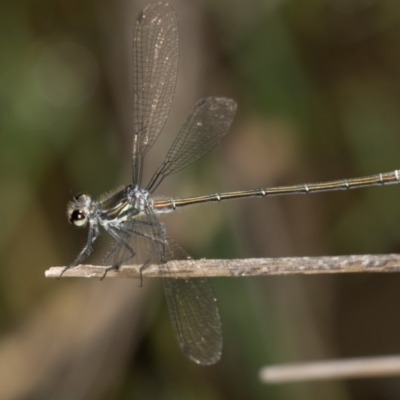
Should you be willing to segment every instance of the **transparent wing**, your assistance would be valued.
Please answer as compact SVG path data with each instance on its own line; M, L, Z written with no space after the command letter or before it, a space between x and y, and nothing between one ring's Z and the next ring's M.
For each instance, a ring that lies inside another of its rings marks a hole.
M176 15L172 7L165 3L155 3L147 6L141 13L136 22L133 49L134 117L133 162L133 182L140 187L144 155L154 143L163 128L169 113L176 84L178 65L178 28Z
M226 98L220 98L208 97L199 100L194 107L171 146L162 165L157 170L146 189L153 192L166 176L177 172L183 169L203 156L215 146L228 131L236 113L237 105L234 100Z
M197 363L203 365L210 365L218 362L221 356L223 343L222 329L217 301L210 282L207 278L180 279L172 278L163 278L164 290L173 328L180 347L182 351L188 358ZM166 249L167 257L171 259L176 259L189 258L184 251L180 248L168 237L168 246ZM169 274L166 264L160 264L160 271L167 275Z
M151 263L158 263L161 274L170 278L163 278L164 290L173 328L180 348L187 357L198 364L207 365L216 363L221 357L223 340L222 335L222 330L217 302L211 284L207 278L184 279L174 278L169 268L165 263L170 260L191 258L171 239L166 237L164 225L158 222L153 212L149 208L146 214L123 223L118 230L118 235L122 239L108 255L113 257L116 266L127 263L139 263L143 265ZM134 257L124 243L128 244L135 253Z

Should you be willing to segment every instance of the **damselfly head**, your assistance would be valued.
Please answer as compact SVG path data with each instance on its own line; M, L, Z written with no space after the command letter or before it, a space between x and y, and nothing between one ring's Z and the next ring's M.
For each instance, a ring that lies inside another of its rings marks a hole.
M83 194L77 194L73 199L67 206L67 214L69 222L79 227L83 227L87 224L88 220L88 216L89 210L91 204L91 200L90 196Z

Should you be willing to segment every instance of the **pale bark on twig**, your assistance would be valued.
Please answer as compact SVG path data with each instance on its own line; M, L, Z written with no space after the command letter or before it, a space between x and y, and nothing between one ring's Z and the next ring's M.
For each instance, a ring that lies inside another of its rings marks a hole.
M400 272L400 255L394 254L387 254L383 255L353 255L347 256L313 257L267 258L209 260L211 259L169 261L168 266L168 275L162 276L157 265L151 265L142 271L143 278L158 277L192 278L199 277L230 277L253 276L309 274L328 274L335 273ZM104 273L104 266L80 265L66 270L62 277L102 277ZM122 278L140 278L140 264L130 266L123 266L118 270L107 272L107 278L115 277ZM45 272L45 276L51 278L58 278L64 267L53 267Z

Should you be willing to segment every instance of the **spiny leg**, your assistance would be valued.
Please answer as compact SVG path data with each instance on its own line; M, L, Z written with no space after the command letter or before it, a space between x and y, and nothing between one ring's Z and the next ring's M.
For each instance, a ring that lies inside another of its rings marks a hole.
M156 243L164 247L165 243L164 239L156 237L134 229L126 227L120 227L118 231L131 235L135 235L147 240L152 244ZM140 282L139 287L143 287L143 280L142 271L148 267L156 258L160 259L160 254L155 245L154 251L150 257L143 263L139 270L140 276ZM147 223L143 223L143 225L155 225L148 222ZM125 259L118 264L122 264L122 262L127 261L130 257ZM112 251L113 254L116 250L115 248ZM162 227L163 231L164 233L164 229ZM158 225L163 225L159 224L155 224Z
M114 270L118 270L121 265L126 261L134 257L136 253L135 252L129 244L123 239L122 239L114 229L107 227L106 226L106 231L113 237L120 246L122 246L128 250L129 254L129 255L121 260L117 263L113 265L106 267L105 266L105 271L103 275L99 280L103 280L106 276L109 271ZM113 254L114 254L117 248L114 248L112 251L107 254L106 258L108 258Z
M73 262L67 266L65 266L57 279L60 279L65 272L66 271L72 267L77 265L81 263L83 261L91 254L92 250L92 245L95 241L97 238L99 234L99 230L97 225L92 225L89 229L88 234L88 238L86 243L84 247Z
M154 247L154 251L150 258L144 262L139 271L140 275L140 287L142 286L143 278L142 274L145 269L155 261L158 263L165 263L165 256L166 236L166 232L164 224L151 222L147 223L154 228L158 228L159 229L157 237L151 238L146 235L142 235L146 238L151 239ZM161 245L161 251L159 250Z
M160 244L164 245L164 239L156 237L155 237L152 235L147 234L137 230L125 227L121 228L119 228L120 231L125 233L137 235L151 241L157 242Z
M125 225L121 230L124 232L137 235L149 241L153 248L153 251L149 258L143 263L139 270L140 276L140 282L139 287L143 287L143 272L151 263L156 262L156 263L163 262L165 258L166 232L164 224L160 223L154 218L154 214L149 212L147 216L150 218L148 220L136 221L135 227L139 225L146 226L151 229L149 234L144 232L138 231Z
M127 226L122 225L115 229L127 235L135 235L162 243L162 240L154 237L143 232L139 230L134 229ZM119 246L114 246L104 257L102 261L103 266L107 261L119 248ZM148 221L143 221L135 221L134 225L137 226L142 226L146 227L151 226L149 227L154 226L154 222ZM128 236L125 237L128 238Z
M110 228L107 229L107 231L117 242L119 245L124 247L128 249L130 248L133 253L132 255L117 263L114 268L110 267L111 269L115 269L124 262L131 258L135 255L135 251L113 230ZM119 231L126 234L139 236L149 240L159 242L160 244L164 244L162 239L157 238L153 238L152 236L136 230L124 227L124 228L119 227L118 230ZM118 250L119 250L119 246L114 246L114 248L106 254L102 261L103 266L111 256ZM110 231L110 230L114 232L114 235ZM114 236L115 235L118 236L118 239Z
M154 253L148 260L144 262L142 266L141 266L139 270L140 280L139 287L143 287L143 276L142 274L143 270L147 268L153 261L157 256L157 253Z

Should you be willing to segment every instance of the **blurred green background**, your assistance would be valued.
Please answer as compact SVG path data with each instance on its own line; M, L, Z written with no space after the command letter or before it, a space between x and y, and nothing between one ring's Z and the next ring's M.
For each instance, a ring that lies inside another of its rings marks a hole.
M145 281L142 289L136 281L106 280L44 279L44 271L51 266L69 264L85 242L86 232L68 224L65 213L67 202L79 191L96 196L130 182L132 121L131 51L134 20L146 1L23 1L0 4L0 357L0 399L321 399L399 399L399 378L262 386L256 374L263 365L347 357L392 354L400 352L399 294L400 278L395 275L329 276L213 279L224 328L224 351L222 361L213 367L200 367L186 360L175 343L160 283ZM147 158L147 179L162 160L166 150L197 98L211 95L233 97L240 106L231 131L218 148L195 165L165 181L158 191L167 196L179 196L353 177L399 168L400 132L400 3L386 0L202 1L172 0L180 25L180 71L171 117L161 138ZM193 257L221 258L303 256L399 252L399 186L313 195L249 200L201 206L168 216L166 222L170 233ZM96 263L111 244L104 234L90 262Z

